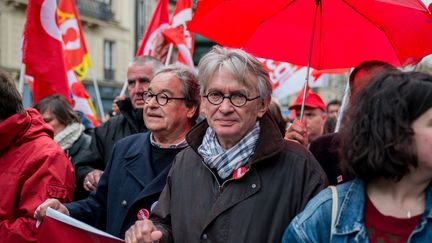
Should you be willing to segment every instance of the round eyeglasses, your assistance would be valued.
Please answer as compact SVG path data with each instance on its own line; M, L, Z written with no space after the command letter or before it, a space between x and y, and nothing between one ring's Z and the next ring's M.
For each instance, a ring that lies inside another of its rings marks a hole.
M148 102L154 97L156 98L156 102L161 106L163 106L167 104L170 100L185 100L185 97L168 97L168 95L164 93L153 94L153 93L147 91L140 94L142 95L142 99L147 103Z
M248 98L244 95L239 93L235 94L232 94L228 96L224 96L222 93L218 92L211 92L204 96L211 104L216 105L220 105L223 101L225 98L229 99L231 104L237 107L241 107L245 105L248 101L251 101L260 98L260 96L257 96L253 98Z

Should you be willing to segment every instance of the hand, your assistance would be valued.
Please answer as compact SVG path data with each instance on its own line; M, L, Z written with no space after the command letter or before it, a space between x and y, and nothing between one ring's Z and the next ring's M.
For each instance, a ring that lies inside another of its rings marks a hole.
M69 211L68 210L59 200L55 199L48 199L38 206L34 213L34 218L40 221L45 217L47 208L50 207L53 209L58 211L64 214L69 215Z
M295 119L291 125L288 128L285 133L285 135L284 139L289 140L295 141L307 147L309 143L308 139L308 135L306 125L306 121L301 122L300 120L296 119Z
M102 176L103 172L103 171L95 169L96 170L93 170L87 174L83 182L83 185L84 189L90 192L94 190L96 188L101 176Z
M159 241L162 237L162 232L158 230L157 229L154 225L152 221L151 221L147 219L143 220L139 220L135 222L135 224L128 229L125 234L125 241L128 243L150 243Z

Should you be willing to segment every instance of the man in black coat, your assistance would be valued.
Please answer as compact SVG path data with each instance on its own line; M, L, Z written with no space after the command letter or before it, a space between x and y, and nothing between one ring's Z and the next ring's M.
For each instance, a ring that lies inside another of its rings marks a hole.
M130 135L144 132L148 130L143 120L143 114L142 110L144 103L142 97L142 93L148 89L149 83L155 72L163 66L156 58L148 56L141 56L134 59L128 68L127 74L128 84L128 93L129 97L124 100L118 101L118 105L120 109L120 114L110 119L105 123L95 129L92 138L92 143L89 152L82 156L80 161L76 161L77 184L82 184L85 190L89 192L93 191L96 187L103 172L106 166L114 144L119 140Z
M35 213L36 218L41 219L45 214L46 207L50 207L108 232L118 237L123 237L126 230L137 220L148 216L164 187L169 170L176 154L188 145L185 139L186 134L194 124L198 115L200 99L199 94L199 86L195 76L192 72L182 67L169 66L157 71L146 92L142 95L145 102L144 107L144 119L150 132L132 135L117 142L114 147L111 157L96 189L89 197L83 200L64 205L55 199L49 199L39 206Z

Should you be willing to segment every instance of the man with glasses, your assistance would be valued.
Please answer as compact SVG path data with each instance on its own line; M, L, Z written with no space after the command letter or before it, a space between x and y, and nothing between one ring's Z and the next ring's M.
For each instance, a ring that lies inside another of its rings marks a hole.
M127 88L129 97L123 100L118 100L117 104L120 110L120 114L110 119L102 125L96 128L92 137L91 153L85 154L80 161L77 161L75 169L77 176L77 185L81 185L85 191L91 192L95 189L106 166L114 144L119 140L130 135L147 131L143 118L142 110L144 103L142 97L142 93L147 90L150 81L156 71L162 67L162 64L156 59L150 56L141 56L135 58L128 67L127 74L128 84Z
M202 112L207 119L191 129L186 138L190 146L178 154L168 177L166 185L149 219L137 221L126 233L126 242L201 242L280 242L284 229L295 215L302 211L309 199L325 187L327 183L325 175L317 162L305 148L294 142L284 141L282 135L275 122L266 111L271 99L271 85L268 74L257 60L241 50L216 47L201 59L198 67L202 99Z
M34 216L40 219L45 215L46 207L51 207L82 221L105 230L110 234L123 238L125 232L136 220L148 217L149 213L164 187L168 173L175 156L188 145L185 139L186 134L194 124L198 115L200 99L199 94L199 86L194 73L183 67L169 66L158 71L151 81L147 91L140 96L144 102L144 120L150 132L141 134L136 134L121 140L114 146L112 156L96 190L86 199L64 205L53 199L48 200L38 207Z

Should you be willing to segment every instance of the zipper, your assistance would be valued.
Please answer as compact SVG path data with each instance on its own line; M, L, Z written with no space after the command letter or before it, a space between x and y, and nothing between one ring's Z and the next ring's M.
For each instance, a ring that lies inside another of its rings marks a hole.
M218 179L216 175L214 174L213 170L210 169L206 163L204 163L203 158L201 161L204 166L208 169L213 176L218 186L219 192L220 193L222 193L223 188L225 184L236 179L233 178L232 177L226 180L221 184L220 184ZM248 167L245 173L246 173L250 170L249 169Z

